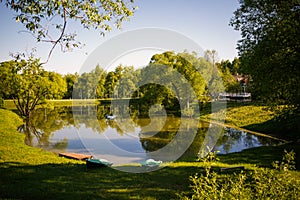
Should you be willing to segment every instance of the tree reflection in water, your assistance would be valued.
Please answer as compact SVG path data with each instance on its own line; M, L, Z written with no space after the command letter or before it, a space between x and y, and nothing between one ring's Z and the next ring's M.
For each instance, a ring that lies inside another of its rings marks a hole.
M171 143L171 148L178 149L183 145L179 142L186 140L186 133L197 133L192 143L182 156L181 158L196 158L200 149L204 146L203 142L209 128L215 128L208 123L197 120L193 120L189 118L180 118L167 113L167 117L159 115L147 116L140 115L140 108L136 105L130 105L128 109L126 105L118 107L113 110L107 105L98 105L97 107L93 106L88 106L68 107L64 106L51 109L47 108L39 109L34 112L29 120L25 122L18 130L26 134L25 144L53 151L66 151L69 143L68 139L62 137L54 142L51 139L56 132L62 130L59 134L63 135L66 128L71 127L77 129L84 127L86 129L92 129L95 133L102 134L109 130L114 130L119 134L120 138L125 134L132 133L138 131L136 140L138 140L146 153L150 153L158 150ZM225 128L222 135L215 146L214 150L219 150L223 153L228 153L258 146L278 144L278 142L263 137L259 137L232 129ZM130 119L119 117L117 121L111 120L106 120L104 115L113 113L117 115L125 110L130 113ZM96 120L90 120L88 116L92 113L96 113ZM73 112L82 113L76 116L76 120L74 119ZM134 124L131 123L133 120Z
M58 107L54 109L43 108L35 110L35 112L31 115L30 119L25 119L24 124L19 127L18 130L26 135L25 139L25 143L30 146L34 146L50 150L54 149L61 150L65 150L68 145L68 139L63 139L53 144L49 142L52 133L58 130L60 130L66 127L74 124L74 120L70 111L69 107Z
M243 131L234 129L232 128L224 128L224 132L220 138L219 139L216 145L214 150L218 151L222 154L226 154L235 152L239 152L245 149L253 148L255 147L264 146L277 145L281 143L279 140L276 140L251 134L249 134Z

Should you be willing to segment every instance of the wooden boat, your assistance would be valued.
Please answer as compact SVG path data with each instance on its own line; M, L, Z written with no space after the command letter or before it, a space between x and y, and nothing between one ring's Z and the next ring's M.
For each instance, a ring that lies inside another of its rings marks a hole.
M95 168L104 167L108 167L112 165L114 163L107 161L109 160L101 159L90 158L86 160L86 166L89 168Z

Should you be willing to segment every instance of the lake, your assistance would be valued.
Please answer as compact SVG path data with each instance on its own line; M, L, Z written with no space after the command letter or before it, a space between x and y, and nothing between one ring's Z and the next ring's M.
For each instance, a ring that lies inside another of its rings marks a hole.
M103 158L111 161L115 164L123 164L138 163L149 158L165 161L173 161L186 158L196 158L199 152L206 151L208 147L213 150L221 154L237 152L247 149L261 146L278 145L280 141L247 133L243 131L227 128L201 121L195 118L186 118L168 114L164 111L155 110L146 116L129 110L130 115L125 116L121 114L124 112L112 111L110 106L104 105L96 106L75 106L71 107L63 106L59 107L38 109L32 116L30 124L23 128L27 134L25 142L28 145L43 149L57 153L64 152L72 152L90 154L97 158ZM114 113L116 118L111 120L104 117L110 113ZM123 107L123 111L126 111L127 107Z

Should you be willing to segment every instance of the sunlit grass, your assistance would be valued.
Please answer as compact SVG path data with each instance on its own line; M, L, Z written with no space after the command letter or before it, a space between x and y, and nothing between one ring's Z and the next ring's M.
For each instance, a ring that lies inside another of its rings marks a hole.
M35 148L30 147L24 144L25 135L17 131L17 127L23 123L21 119L14 113L7 110L0 109L0 125L1 129L0 134L1 145L0 146L0 163L6 163L17 162L25 164L37 165L41 164L50 163L65 163L70 161L59 157L51 152L47 152L41 149Z
M95 105L100 102L96 99L82 99L84 100L78 99L64 99L62 100L49 100L45 101L42 105L38 105L37 108L42 107L46 107L44 106L50 107L52 107L57 106L55 107L62 106L70 106ZM14 100L5 100L4 103L4 107L7 109L11 109L9 110L16 109L16 107L13 101Z
M245 106L228 108L226 111L226 123L232 124L239 127L244 127L255 124L263 123L272 119L274 114L272 111L268 110L266 106L262 106L248 105L250 106Z
M227 104L227 106L223 106L223 109L219 110L218 111L218 112L227 114L226 115L225 122L232 125L240 127L243 127L248 126L254 124L263 123L267 121L272 119L274 116L273 117L274 112L270 111L267 106L255 104L251 104L247 103L248 104L240 103L230 103L232 104ZM210 111L210 104L208 104L204 111L202 113L201 118L205 119L218 120L216 119L215 119Z
M278 132L276 124L275 117L275 112L271 110L267 106L255 103L250 102L246 103L227 103L226 108L223 108L226 106L221 106L213 115L211 112L211 104L207 104L202 110L200 117L200 119L208 121L217 122L217 123L221 121L218 118L219 115L225 116L224 118L225 120L221 123L225 123L226 126L236 128L243 128L250 131L267 134L271 136L279 137L286 140L285 135L286 134Z

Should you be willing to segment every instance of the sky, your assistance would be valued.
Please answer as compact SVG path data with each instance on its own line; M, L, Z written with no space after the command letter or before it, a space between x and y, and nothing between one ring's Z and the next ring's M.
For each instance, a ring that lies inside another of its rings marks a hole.
M74 50L66 53L61 52L60 48L56 48L49 61L45 66L46 70L54 71L62 74L79 72L86 61L93 52L100 46L105 43L126 32L146 28L154 28L170 30L189 38L199 45L204 50L217 50L219 60L233 60L237 55L236 45L240 37L240 33L228 25L233 13L239 6L238 0L141 0L135 0L135 4L138 8L134 15L128 22L124 22L121 31L115 28L103 37L96 31L83 30L80 26L71 23L67 28L70 30L75 30L78 35L78 40L85 44L84 48ZM36 55L45 61L51 47L49 44L36 42L32 35L23 32L24 27L13 19L14 13L8 9L1 2L0 7L0 62L6 61L12 59L8 54L19 52L28 52L33 48L37 49ZM111 65L118 65L118 64L139 66L146 65L151 57L156 51L152 49L148 50L144 49L138 52L134 52L118 57L118 59L111 61ZM112 48L107 51L114 51Z

